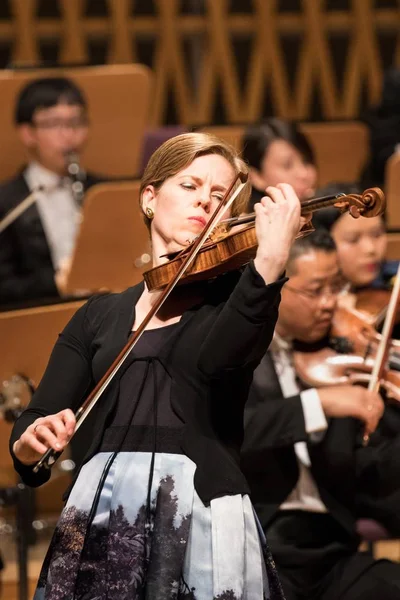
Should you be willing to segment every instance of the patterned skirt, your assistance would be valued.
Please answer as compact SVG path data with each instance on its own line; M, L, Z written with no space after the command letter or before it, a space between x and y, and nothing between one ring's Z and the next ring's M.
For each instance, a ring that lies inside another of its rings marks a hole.
M193 483L195 464L184 455L155 453L152 479L149 487L149 476L152 454L145 452L121 452L117 454L102 452L92 458L82 469L59 520L42 569L34 600L240 600L260 600L282 598L280 586L271 560L267 573L259 527L248 496L235 495L214 499L206 508L196 493Z

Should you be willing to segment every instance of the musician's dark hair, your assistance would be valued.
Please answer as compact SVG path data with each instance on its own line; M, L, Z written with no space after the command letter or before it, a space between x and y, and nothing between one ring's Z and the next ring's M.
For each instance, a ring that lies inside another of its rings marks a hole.
M336 245L330 233L325 229L317 229L317 230L306 236L296 240L292 246L289 255L286 268L288 274L296 274L296 266L295 262L300 256L308 254L314 251L321 251L327 253L331 253L336 251Z
M295 123L272 117L251 125L246 128L242 141L242 157L249 166L260 171L264 157L270 146L275 140L283 140L291 144L302 156L307 164L315 165L315 161L314 152L307 138L298 128Z
M87 101L81 89L70 79L63 77L48 77L33 80L23 87L18 96L15 108L14 120L17 125L29 123L32 123L35 111L39 109L49 108L59 104L76 105L80 106L85 109L87 108Z

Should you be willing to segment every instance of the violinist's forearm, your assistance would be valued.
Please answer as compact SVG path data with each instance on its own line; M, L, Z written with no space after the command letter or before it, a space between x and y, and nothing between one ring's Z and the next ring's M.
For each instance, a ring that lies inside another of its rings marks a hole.
M246 268L234 290L215 321L200 349L198 363L200 370L206 375L212 377L218 376L224 370L242 367L251 362L255 362L255 367L266 352L271 341L278 315L278 308L280 300L280 292L285 280L284 278L267 285L256 270L252 261Z
M265 256L261 253L257 253L257 254L254 260L254 265L258 273L263 279L266 285L270 284L278 280L284 271L287 260L287 255L282 255L281 257L277 257Z

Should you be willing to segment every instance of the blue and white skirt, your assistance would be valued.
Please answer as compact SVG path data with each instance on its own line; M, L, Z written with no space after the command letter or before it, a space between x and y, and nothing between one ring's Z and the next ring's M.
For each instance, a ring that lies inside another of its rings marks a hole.
M283 598L272 560L264 559L262 536L248 496L234 495L214 499L206 508L196 493L193 483L195 464L184 455L156 453L150 493L149 476L152 454L147 452L121 452L117 454L102 452L92 458L82 469L61 515L43 566L34 600L258 600Z

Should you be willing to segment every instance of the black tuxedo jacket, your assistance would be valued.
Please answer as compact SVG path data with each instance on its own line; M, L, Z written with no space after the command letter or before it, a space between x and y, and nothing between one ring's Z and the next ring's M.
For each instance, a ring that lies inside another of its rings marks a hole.
M37 207L34 203L4 231L0 235L0 305L36 299L55 298L60 297L54 281L54 270L49 247ZM30 194L29 190L22 172L18 176L0 186L0 220ZM85 190L93 185L102 181L101 179L89 174L86 179Z
M398 402L387 402L384 414L375 433L371 437L370 442L366 448L359 452L358 465L357 494L357 511L361 516L375 519L385 526L392 537L400 537L400 408Z
M357 455L360 424L351 418L332 419L322 440L317 443L310 442L306 431L300 395L284 398L271 356L268 352L256 370L245 410L245 435L242 450L242 466L251 490L251 498L264 530L267 531L270 522L297 483L299 472L294 446L296 442L307 442L312 465L311 470L322 500L332 515L350 534L355 534Z

